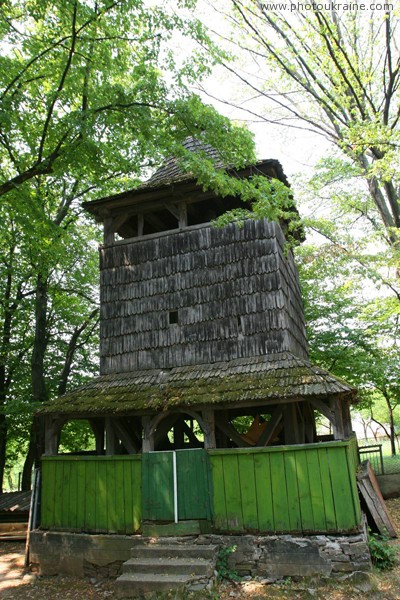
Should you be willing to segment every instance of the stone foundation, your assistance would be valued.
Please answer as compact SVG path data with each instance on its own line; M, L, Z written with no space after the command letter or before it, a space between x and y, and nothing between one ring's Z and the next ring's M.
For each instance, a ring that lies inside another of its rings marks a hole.
M338 577L356 572L370 570L371 564L368 550L366 530L356 535L338 536L325 535L305 536L280 535L268 536L247 535L227 536L214 534L173 538L159 538L158 542L186 544L213 544L220 548L236 546L236 550L229 556L229 567L242 575L258 576L277 579L285 577L312 576ZM144 539L140 536L96 535L56 532L33 531L30 537L30 561L33 568L37 568L40 574L47 575L66 574L80 577L115 578L120 574L122 563L130 558L130 551L135 543Z

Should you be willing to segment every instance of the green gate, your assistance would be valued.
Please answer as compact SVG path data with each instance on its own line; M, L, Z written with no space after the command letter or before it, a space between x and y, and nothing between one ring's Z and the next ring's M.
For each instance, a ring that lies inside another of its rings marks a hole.
M154 452L144 453L142 460L142 475L143 519L147 521L170 522L192 520L211 520L210 468L208 454L202 449Z

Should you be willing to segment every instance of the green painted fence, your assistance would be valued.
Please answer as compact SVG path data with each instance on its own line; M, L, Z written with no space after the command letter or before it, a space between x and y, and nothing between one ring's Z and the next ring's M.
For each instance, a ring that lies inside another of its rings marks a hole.
M296 446L265 448L210 450L205 453L192 454L188 451L177 452L178 479L178 503L181 507L180 519L208 518L217 532L294 532L305 533L354 531L360 526L361 514L356 483L357 458L354 439L347 442L333 442ZM142 517L151 520L173 520L173 481L169 453L160 452L141 456L66 456L46 457L42 458L42 487L41 526L45 529L63 529L78 531L132 534L140 530ZM202 455L207 459L200 465L193 459ZM211 508L208 502L201 503L207 496L211 498ZM149 504L142 513L142 504Z
M351 442L333 442L303 446L290 446L262 449L209 450L212 470L213 494L213 517L215 530L222 532L342 532L357 529L362 519L355 477L356 465Z
M66 529L74 531L99 532L130 534L137 532L141 524L141 456L89 456L64 456L42 457L42 480L41 525L43 529Z

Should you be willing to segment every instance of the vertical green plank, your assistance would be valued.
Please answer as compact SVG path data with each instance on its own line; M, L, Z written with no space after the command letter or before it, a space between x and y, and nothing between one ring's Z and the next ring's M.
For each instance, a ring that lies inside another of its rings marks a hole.
M134 532L139 531L141 527L142 513L142 484L143 480L142 475L142 457L134 458L131 464L132 466L132 491L133 513L133 528Z
M346 453L348 464L349 477L353 500L355 516L356 521L359 523L361 522L361 507L358 493L357 482L358 452L357 452L356 439L350 441L350 446L346 448Z
M332 484L337 524L339 530L344 530L356 527L359 523L352 493L351 485L348 470L345 447L335 447L329 449L329 465Z
M117 533L125 533L126 526L125 525L125 514L124 491L124 463L127 461L122 459L115 460L115 488L116 492L115 501L116 523L116 529Z
M254 455L254 466L256 491L257 509L259 524L259 528L261 532L270 532L275 530L273 509L271 479L270 456L267 452L261 452Z
M319 462L317 449L307 450L307 459L309 476L310 494L310 498L313 514L314 526L314 530L321 532L326 530L325 506Z
M70 461L70 474L69 497L69 507L70 513L69 524L68 526L73 529L77 529L77 515L79 499L77 489L78 491L78 478L77 478L79 461L75 460Z
M239 531L243 531L243 525L242 502L239 475L238 459L237 455L225 454L223 457L223 465L225 484L226 513L228 530L234 532Z
M85 531L92 532L96 531L96 500L98 488L97 475L97 469L100 459L98 460L91 460L85 461L85 478L86 482L85 493Z
M243 525L246 530L258 531L259 527L257 509L257 503L255 477L254 464L254 454L241 454L238 456L239 476L242 501L243 521Z
M100 460L97 464L96 491L95 499L96 513L96 525L95 527L96 531L107 531L108 522L107 521L107 460Z
M124 532L129 535L134 533L133 518L134 513L133 498L132 466L132 461L123 461L122 466L122 471L123 479L121 491L123 490L123 502L124 506L123 510L124 518Z
M63 470L62 493L62 506L61 527L70 528L72 519L71 515L70 500L71 471L71 462L67 459L62 461L63 463Z
M114 456L106 461L107 469L107 485L106 489L107 495L106 494L107 512L107 531L111 533L117 533L118 527L117 502L117 498L121 491L116 488L116 471L118 467L118 458Z
M143 487L143 518L147 520L174 521L173 475L173 456L172 452L152 452L143 454L143 480L145 484Z
M63 475L64 465L63 461L55 461L55 473L54 508L54 528L61 528L63 520L63 491L64 493L63 484Z
M273 494L273 506L275 525L276 531L290 531L290 525L288 503L285 469L285 465L284 461L283 452L273 452L270 456L270 460L271 478Z
M301 514L302 530L305 531L315 531L313 513L311 503L310 477L308 469L306 450L296 450L296 462L300 509Z
M86 502L88 501L87 494L85 476L85 468L88 461L75 461L76 475L77 486L76 489L76 526L79 531L85 530L85 510Z
M332 484L330 476L330 472L328 458L328 448L322 448L318 450L319 468L321 476L321 484L324 501L325 520L327 531L336 531L337 527L336 516L333 495Z
M290 531L295 532L300 532L302 528L301 523L301 518L299 494L298 486L296 458L296 451L289 451L284 453L284 457L287 489L288 507L289 522L290 526Z
M209 504L208 458L206 452L202 449L194 449L190 450L180 450L176 451L177 469L178 497L178 508L179 520L202 519L207 519L210 513Z
M224 480L223 459L222 454L210 455L212 484L214 524L217 531L227 531L228 527L226 511L225 484Z
M45 529L50 528L54 525L54 521L55 517L54 513L55 507L55 492L56 470L56 464L54 460L42 460L42 496L41 519L41 527Z

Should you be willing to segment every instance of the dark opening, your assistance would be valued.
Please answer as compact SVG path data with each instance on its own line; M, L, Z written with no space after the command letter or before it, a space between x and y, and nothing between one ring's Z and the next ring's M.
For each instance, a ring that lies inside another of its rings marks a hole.
M179 323L179 320L178 311L170 311L169 314L169 323L170 325Z

